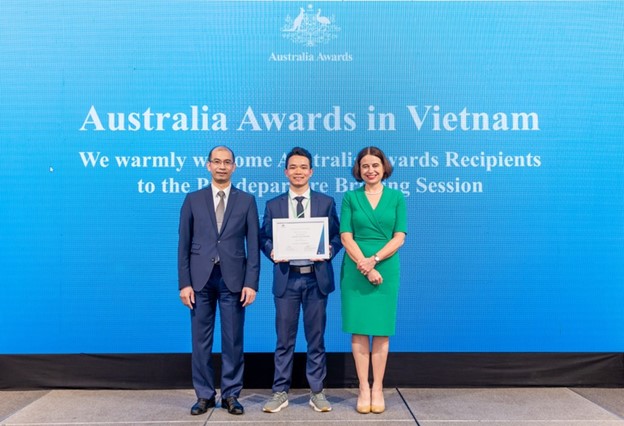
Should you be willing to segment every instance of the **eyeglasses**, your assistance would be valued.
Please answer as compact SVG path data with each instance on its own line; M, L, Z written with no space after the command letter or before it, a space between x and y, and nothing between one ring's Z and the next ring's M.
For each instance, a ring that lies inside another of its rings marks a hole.
M214 166L219 167L222 165L229 168L230 167L235 163L231 160L227 160L213 159L215 160L210 160L210 161Z

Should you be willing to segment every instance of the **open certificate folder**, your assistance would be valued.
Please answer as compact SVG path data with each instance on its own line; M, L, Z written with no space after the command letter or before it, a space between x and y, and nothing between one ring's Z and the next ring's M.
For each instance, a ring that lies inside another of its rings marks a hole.
M278 260L325 259L330 259L328 228L328 217L313 217L315 218L295 219L273 219L273 241L274 259Z

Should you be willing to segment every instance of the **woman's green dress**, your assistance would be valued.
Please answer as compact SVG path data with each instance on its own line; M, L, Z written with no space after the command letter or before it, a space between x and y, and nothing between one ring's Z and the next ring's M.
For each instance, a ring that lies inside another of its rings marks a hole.
M398 253L380 262L376 267L384 279L381 285L372 285L367 278L358 271L356 265L345 252L343 259L341 274L342 329L346 333L379 336L394 336L400 276L400 266ZM340 231L352 233L354 239L366 258L375 255L393 236L395 232L407 232L407 215L404 197L400 191L388 188L384 189L378 204L373 210L362 187L356 190L345 193L341 206Z

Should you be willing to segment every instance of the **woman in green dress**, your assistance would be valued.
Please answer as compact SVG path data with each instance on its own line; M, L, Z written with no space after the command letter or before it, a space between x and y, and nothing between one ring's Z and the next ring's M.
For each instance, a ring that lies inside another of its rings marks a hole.
M405 200L401 192L384 186L381 182L391 176L392 166L383 152L375 147L367 147L359 152L352 170L355 180L365 183L359 189L345 193L342 203L340 222L341 239L346 251L341 270L341 294L343 331L352 334L352 350L359 382L359 392L356 409L360 413L380 413L384 411L383 380L389 348L389 336L394 335L398 297L400 270L398 249L403 245L407 229ZM368 375L370 362L373 370L373 381L371 389ZM372 352L370 337L372 335Z

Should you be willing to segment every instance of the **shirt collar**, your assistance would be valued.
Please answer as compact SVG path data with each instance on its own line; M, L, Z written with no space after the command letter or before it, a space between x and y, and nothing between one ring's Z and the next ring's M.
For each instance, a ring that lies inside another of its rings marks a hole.
M230 198L229 197L231 190L232 186L231 184L226 187L227 188L221 189L220 189L213 185L211 185L213 198L217 198L217 196L218 192L222 190L225 194L225 198L226 200Z
M304 198L309 200L311 196L311 189L309 188L302 194L297 194L291 190L289 188L289 190L288 194L290 199L293 200L298 196L303 196Z

